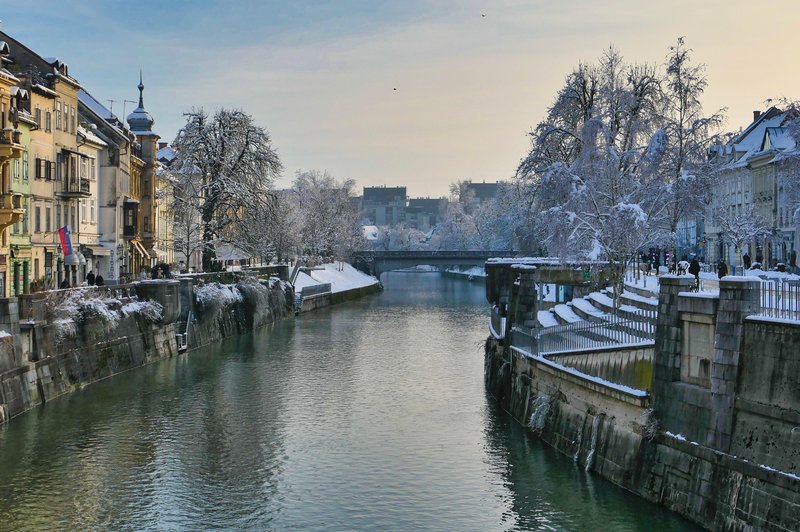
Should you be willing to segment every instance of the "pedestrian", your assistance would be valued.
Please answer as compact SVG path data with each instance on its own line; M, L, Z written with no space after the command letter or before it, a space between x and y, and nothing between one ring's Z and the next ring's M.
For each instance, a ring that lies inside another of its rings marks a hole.
M95 276L94 272L90 270L88 274L86 276L87 285L90 286L94 286L95 284Z
M104 281L103 277L99 271L98 272L95 277L95 285L99 287L104 285Z
M718 277L721 279L726 276L728 275L728 270L726 265L724 261L720 259L718 266Z
M67 278L66 278L61 282L60 287L62 289L67 289L71 288L70 284Z
M140 271L140 277L139 275L140 280L144 281L147 280L148 277L147 272L145 268L142 268Z
M159 270L157 265L154 265L151 269L151 279L158 279L159 274Z
M748 253L745 253L742 258L745 270L749 270L751 267L751 259Z
M698 279L699 282L699 274L701 270L701 268L698 260L697 257L694 257L691 262L688 270L690 274L694 275L697 281Z

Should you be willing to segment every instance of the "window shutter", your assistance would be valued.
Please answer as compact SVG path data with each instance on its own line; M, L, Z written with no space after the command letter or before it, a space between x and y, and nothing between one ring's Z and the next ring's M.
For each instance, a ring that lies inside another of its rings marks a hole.
M49 162L48 165L49 163L48 179L53 179L56 173L56 163L54 162Z
M35 178L40 179L42 178L41 171L41 159L37 157L36 159L35 157Z

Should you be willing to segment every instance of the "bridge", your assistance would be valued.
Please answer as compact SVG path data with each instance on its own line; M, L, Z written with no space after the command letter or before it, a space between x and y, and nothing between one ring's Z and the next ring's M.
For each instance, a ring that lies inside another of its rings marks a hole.
M499 257L512 257L515 252L509 250L487 251L449 251L445 250L431 251L391 251L372 250L361 252L357 254L356 266L360 269L379 278L382 273L389 271L405 269L419 265L432 265L443 269L456 266L470 266L483 265L488 258Z

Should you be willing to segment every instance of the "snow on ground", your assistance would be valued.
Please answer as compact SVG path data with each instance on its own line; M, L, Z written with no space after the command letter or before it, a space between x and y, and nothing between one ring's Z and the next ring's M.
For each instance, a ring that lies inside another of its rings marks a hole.
M296 293L297 292L301 291L303 287L317 285L322 283L312 278L311 276L304 272L298 272L294 285Z
M550 327L557 326L560 324L556 318L551 312L547 311L538 311L537 317L540 324L544 327Z
M570 305L564 304L559 304L554 307L553 311L560 317L568 323L573 323L585 321L573 311Z
M487 275L483 266L475 266L463 271L458 268L454 268L446 270L449 273L466 276L477 277L486 277Z
M363 287L371 286L380 282L375 277L366 274L358 270L348 263L342 263L339 262L320 265L308 273L300 272L295 285L296 290L305 286L309 286L313 284L323 284L330 283L332 293L336 293Z

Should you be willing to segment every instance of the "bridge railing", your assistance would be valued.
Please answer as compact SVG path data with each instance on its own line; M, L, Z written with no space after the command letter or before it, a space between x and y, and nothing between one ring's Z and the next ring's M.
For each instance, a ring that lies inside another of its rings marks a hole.
M402 251L373 250L361 252L361 255L377 258L470 258L481 258L485 259L495 257L507 257L511 256L515 253L509 250L487 251L453 250L428 250L412 251L410 250Z

